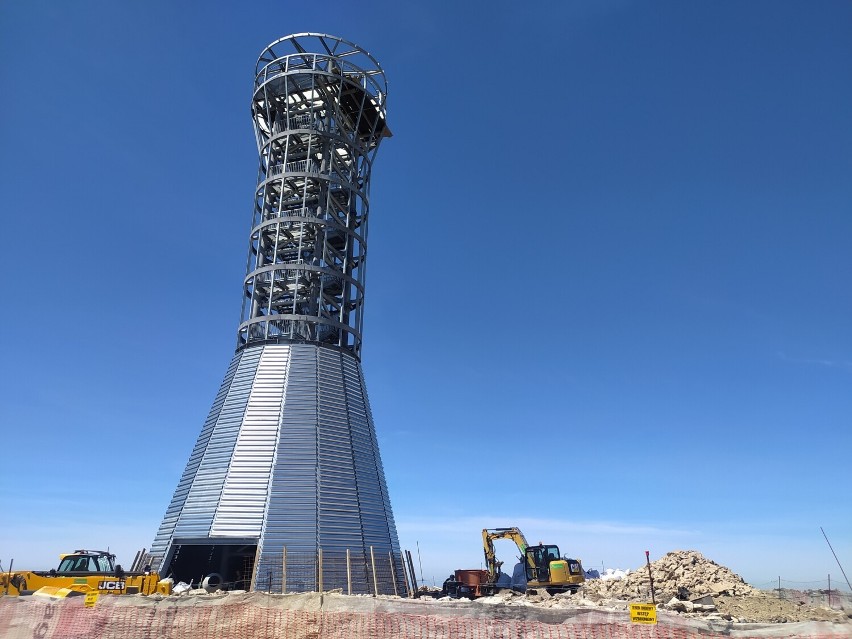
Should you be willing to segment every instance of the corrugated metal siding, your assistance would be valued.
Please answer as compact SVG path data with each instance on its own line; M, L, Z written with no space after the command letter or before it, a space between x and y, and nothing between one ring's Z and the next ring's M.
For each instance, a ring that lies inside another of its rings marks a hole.
M245 411L261 354L260 350L245 349L225 401L181 513L174 532L174 537L204 537L209 536Z
M349 420L350 408L347 404L346 385L342 369L340 352L321 348L318 354L318 449L319 453L318 484L318 535L324 548L364 548L359 503L359 487L355 479L355 461L352 454L352 444Z
M380 462L375 437L375 431L368 409L358 362L354 360L344 361L343 366L347 385L350 425L352 436L353 455L356 461L356 480L359 488L360 502L360 511L365 545L390 550L392 546L386 515L384 480L380 472Z
M271 473L277 444L290 347L286 345L275 345L263 347L244 415L211 531L212 536L260 537L268 497Z
M363 416L366 421L364 440L369 439L371 443L379 493L383 506L383 514L379 528L382 532L379 537L373 540L373 544L392 551L396 554L400 552L398 538L382 463L363 372L359 362L353 358L344 358L344 365L348 375L357 378L358 384L348 384L347 388L353 396L349 401L350 405L362 406L364 411ZM365 540L366 545L370 545L372 540ZM389 543L389 547L384 547L385 543Z
M222 407L229 392L234 375L241 360L243 350L234 355L197 440L157 534L151 548L151 553L157 563L162 559L172 538L179 517L209 441L215 425L219 418Z
M316 371L317 346L293 344L290 348L291 357L277 450L262 546L279 553L285 544L290 552L314 552L317 546L317 413L318 409Z
M259 575L279 573L282 547L291 555L314 556L319 548L329 553L351 551L355 556L368 557L372 545L378 558L399 554L399 546L360 362L351 354L311 344L274 344L246 348L234 359L159 534L158 541L164 552L173 537L260 537ZM364 565L353 567L354 591L367 593L372 587ZM288 583L288 588L312 589L312 569L306 566L297 583ZM396 575L401 589L402 570Z
M291 358L269 504L257 573L263 575L269 570L277 570L282 547L286 546L288 553L315 553L320 546L326 552L350 550L362 556L368 556L371 544L380 557L392 551L397 555L399 548L359 362L352 356L334 349L294 344L291 348ZM356 591L367 591L372 586L362 579L357 568L353 574Z

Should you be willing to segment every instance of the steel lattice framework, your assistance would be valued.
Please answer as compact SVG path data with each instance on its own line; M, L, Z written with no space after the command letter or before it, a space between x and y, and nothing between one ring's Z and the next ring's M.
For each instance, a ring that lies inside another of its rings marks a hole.
M369 181L380 140L389 136L385 108L387 89L384 73L376 60L357 45L332 36L310 33L287 36L266 47L257 63L251 111L260 159L237 349L151 547L151 566L186 581L210 572L222 573L226 582L282 591L345 587L361 593L395 593L403 588L403 564L360 361L363 321ZM326 557L346 557L343 569L322 575L323 551Z
M379 62L358 46L341 39L319 34L299 34L277 40L262 53L257 64L252 111L259 155L259 170L239 338L240 346L254 342L307 341L340 346L360 357L363 320L365 264L371 168L381 139L391 134L386 124L385 102L388 88Z

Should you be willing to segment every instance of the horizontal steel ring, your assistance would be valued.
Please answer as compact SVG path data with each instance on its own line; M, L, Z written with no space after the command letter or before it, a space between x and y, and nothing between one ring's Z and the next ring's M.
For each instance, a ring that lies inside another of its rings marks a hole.
M346 274L337 271L333 271L326 268L307 264L296 264L278 263L260 267L248 273L244 279L244 289L248 286L249 280L259 274L276 270L283 270L287 271L300 270L315 272L334 276L346 281L356 287L363 297L364 293L364 287L359 281Z
M240 324L239 331L252 325L272 321L290 320L328 325L345 331L353 335L360 341L362 341L361 334L353 327L349 325L317 316L296 314L278 314L272 315L261 316L245 321Z
M362 253L366 252L367 245L361 235L354 231L342 225L339 225L324 219L307 216L292 216L288 215L274 218L266 221L252 228L251 233L252 238L259 232L267 227L275 225L282 221L305 222L303 223L319 226L329 226L355 238L359 242L362 247Z

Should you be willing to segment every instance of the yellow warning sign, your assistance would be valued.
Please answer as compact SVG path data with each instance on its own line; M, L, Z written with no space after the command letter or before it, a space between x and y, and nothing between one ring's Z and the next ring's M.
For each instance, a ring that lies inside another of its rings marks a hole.
M630 603L630 615L632 623L655 624L657 623L656 607L652 604L634 603Z
M85 594L84 606L88 608L89 607L94 607L99 595L98 591L90 591Z

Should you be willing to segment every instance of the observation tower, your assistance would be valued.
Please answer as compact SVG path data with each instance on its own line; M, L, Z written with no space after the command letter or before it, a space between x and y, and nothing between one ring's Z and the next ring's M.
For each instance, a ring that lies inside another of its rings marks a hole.
M237 348L151 548L152 567L189 583L215 572L229 587L282 592L343 588L344 592L390 594L404 590L404 569L361 366L370 175L381 140L391 135L386 122L387 81L379 63L363 48L340 38L314 32L287 36L268 45L257 62L251 108L259 159Z

